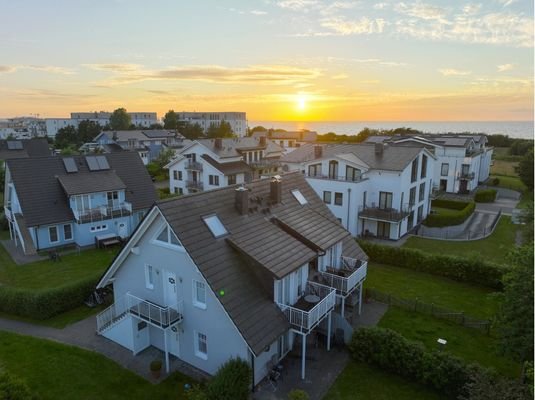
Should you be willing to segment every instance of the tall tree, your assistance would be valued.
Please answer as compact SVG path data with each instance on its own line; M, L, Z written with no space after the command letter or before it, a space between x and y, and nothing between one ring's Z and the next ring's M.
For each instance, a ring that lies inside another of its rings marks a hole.
M202 127L197 123L193 124L187 123L186 122L180 130L179 130L182 135L188 139L193 140L203 137L204 133Z
M165 129L177 129L178 125L178 119L177 114L173 111L175 110L169 110L165 115L163 119Z
M80 143L92 142L93 140L102 130L101 126L97 122L86 120L79 122L78 129L78 138Z
M130 129L131 125L131 117L127 112L125 108L119 108L114 110L110 117L110 121L109 125L112 130L126 130Z
M529 190L534 190L534 150L532 149L525 154L519 163L517 170L519 176L521 181L527 186Z
M227 122L223 120L219 125L212 123L208 129L205 135L209 138L230 138L234 136L230 123Z
M65 127L60 129L59 129L55 137L55 147L59 149L63 149L72 146L77 146L79 143L79 141L76 129L73 126L69 125Z
M533 302L534 294L533 286L534 282L534 254L533 243L514 249L509 256L512 267L511 271L505 275L504 280L503 305L498 320L499 324L500 344L504 353L520 361L533 360L534 344L534 306Z

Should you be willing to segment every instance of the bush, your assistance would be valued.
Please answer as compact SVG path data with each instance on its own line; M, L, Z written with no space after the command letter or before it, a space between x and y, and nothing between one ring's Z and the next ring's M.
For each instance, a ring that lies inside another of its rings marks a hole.
M54 288L42 290L15 288L7 286L0 286L0 312L26 317L39 320L44 320L73 309L80 306L94 290L101 274L95 276Z
M474 198L475 202L484 203L490 203L495 201L497 193L497 191L493 189L485 189L483 190L478 190L476 193Z
M247 400L249 396L249 389L252 379L252 375L251 370L247 362L239 358L232 358L221 366L216 373L213 378L208 384L206 393L209 400Z
M31 392L31 391L25 382L7 373L3 372L0 375L0 399L13 400L37 400L38 396Z
M208 398L206 393L204 389L199 385L194 385L186 391L186 396L187 400L208 400Z
M359 245L369 257L371 261L411 269L445 277L451 279L500 290L503 288L502 281L503 274L509 270L502 266L474 258L464 258L452 256L427 253L420 250L414 249L400 248L375 244L360 239Z
M495 177L491 179L491 184L494 186L498 186L500 183L500 179L497 177Z
M433 200L432 206L450 209L453 211L443 214L429 214L423 222L424 225L430 227L439 227L452 226L461 224L472 215L475 209L475 202L461 202L449 200Z
M298 389L292 389L288 394L288 400L309 400L310 398L308 394L304 390Z
M375 328L361 328L353 334L349 347L352 357L359 360L404 377L424 384L452 398L456 398L464 392L474 370L482 373L482 369L475 366L469 366L460 359L445 352L433 351L429 352L419 343L410 342L397 332L391 330L373 327Z

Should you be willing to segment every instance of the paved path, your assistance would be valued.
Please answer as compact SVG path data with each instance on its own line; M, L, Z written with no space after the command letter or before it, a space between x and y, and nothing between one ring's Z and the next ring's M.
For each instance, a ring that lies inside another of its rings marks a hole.
M103 337L96 334L96 320L95 315L91 317L68 326L63 329L59 329L12 320L0 318L0 330L51 340L75 346L102 354L124 367L139 375L153 383L157 383L164 379L167 375L162 370L162 376L156 381L151 375L149 369L150 362L155 359L159 359L163 360L163 353L154 347L150 347L134 357L131 351ZM179 371L184 374L190 376L196 380L202 379L206 375L174 357L170 357L170 371Z

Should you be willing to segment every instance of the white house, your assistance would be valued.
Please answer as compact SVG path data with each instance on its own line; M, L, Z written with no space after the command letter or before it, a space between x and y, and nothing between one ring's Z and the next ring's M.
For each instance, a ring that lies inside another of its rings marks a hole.
M169 169L169 185L171 193L187 194L205 190L210 190L229 185L242 183L258 177L272 175L278 173L280 164L279 160L283 153L282 148L264 136L259 138L248 137L223 139L222 138L197 140L179 152L176 158L165 167Z
M351 335L352 328L344 318L352 306L355 313L361 304L362 286L367 270L367 257L350 235L337 221L299 172L282 176L254 181L244 186L238 185L158 202L153 207L104 275L97 287L113 286L114 304L97 316L97 332L137 354L151 345L164 351L167 370L174 357L212 375L230 357L240 357L249 363L253 372L253 385L258 384L292 348L299 346L301 353L301 375L305 378L307 337L312 331L324 336L329 350L334 329L342 330L346 339Z
M219 126L223 120L224 121L229 123L234 134L239 137L243 137L247 135L247 121L245 112L177 112L177 119L183 122L187 122L191 124L199 124L205 133L210 127L212 125Z
M298 131L279 131L270 130L262 132L256 132L251 136L258 137L267 136L271 140L283 148L286 153L290 152L294 150L302 145L309 143L314 143L317 139L317 132L304 130Z
M346 229L354 235L370 235L393 240L399 239L420 223L430 213L430 196L432 185L434 155L422 147L388 145L380 143L372 144L328 145L306 145L284 156L281 160L286 170L298 170L305 174L308 182Z

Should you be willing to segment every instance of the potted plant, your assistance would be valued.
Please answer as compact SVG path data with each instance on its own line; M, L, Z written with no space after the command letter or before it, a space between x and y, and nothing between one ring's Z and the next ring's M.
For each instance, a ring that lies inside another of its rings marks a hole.
M157 379L160 377L162 366L162 361L160 360L153 360L150 364L150 370L152 374L153 378Z

